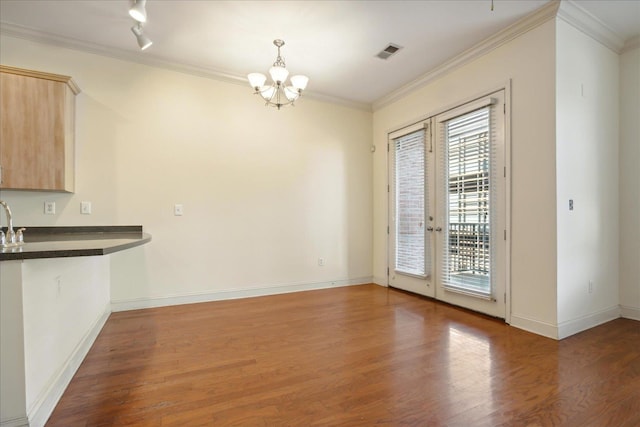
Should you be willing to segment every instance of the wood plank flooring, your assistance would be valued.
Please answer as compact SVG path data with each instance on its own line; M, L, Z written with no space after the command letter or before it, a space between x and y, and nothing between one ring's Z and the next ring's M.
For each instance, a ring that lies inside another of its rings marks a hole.
M264 297L113 313L49 419L47 426L525 426L606 426L625 427L640 426L640 322L622 318L558 342L508 326L503 322L417 296L373 284Z

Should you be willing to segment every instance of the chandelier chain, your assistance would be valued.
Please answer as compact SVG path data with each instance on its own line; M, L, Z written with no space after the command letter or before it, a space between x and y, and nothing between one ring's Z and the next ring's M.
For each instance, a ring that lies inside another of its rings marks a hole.
M276 39L273 43L277 48L277 56L276 60L273 64L273 66L277 66L281 67L286 68L286 65L284 60L281 55L281 48L285 43L284 41L280 39Z
M280 53L280 49L278 46L278 54L276 60L273 64L273 66L277 66L281 67L286 68L286 65L283 58L281 57Z

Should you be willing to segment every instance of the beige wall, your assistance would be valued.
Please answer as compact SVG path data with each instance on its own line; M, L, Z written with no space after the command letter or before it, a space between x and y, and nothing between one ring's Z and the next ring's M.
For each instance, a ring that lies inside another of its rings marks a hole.
M211 298L293 289L297 286L326 286L370 280L372 266L371 113L303 98L296 107L279 111L266 107L251 94L251 88L5 36L1 38L0 63L72 76L83 91L77 98L76 135L77 150L76 193L71 195L51 193L1 192L12 207L16 224L36 225L141 224L154 238L149 245L112 256L112 301L144 306L146 300L178 297ZM43 215L43 201L56 201L57 212L55 216ZM93 215L80 215L80 201L92 201ZM184 204L184 217L173 216L173 204ZM318 267L318 257L325 258L326 266Z
M620 148L619 152L620 166L619 172L620 204L619 216L620 220L620 302L623 316L640 320L640 167L640 99L640 46L623 53L620 57Z
M558 325L560 338L619 316L618 279L618 149L619 131L618 116L619 60L617 54L566 22L558 18L556 32L556 144L558 289ZM569 199L573 199L574 209L569 211Z
M511 78L511 179L512 191L511 258L511 321L514 325L550 336L555 333L556 314L555 131L555 23L549 21L472 62L446 75L403 98L374 112L374 142L378 149L374 156L374 277L377 283L386 284L387 250L387 167L386 136L387 132L414 119L429 115L438 110L455 104L505 84Z

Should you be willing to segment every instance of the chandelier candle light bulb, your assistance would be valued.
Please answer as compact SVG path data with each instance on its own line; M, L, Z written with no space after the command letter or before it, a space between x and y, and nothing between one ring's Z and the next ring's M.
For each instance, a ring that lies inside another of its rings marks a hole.
M269 70L269 74L273 82L269 85L265 85L267 78L263 73L251 73L247 76L249 83L254 90L254 94L260 94L262 98L266 101L266 105L270 105L280 109L282 106L291 104L302 95L302 91L306 88L309 78L300 74L290 77L291 85L286 85L286 81L289 75L285 62L280 53L280 48L285 44L283 40L277 39L272 43L278 48L278 54L276 60L273 65Z

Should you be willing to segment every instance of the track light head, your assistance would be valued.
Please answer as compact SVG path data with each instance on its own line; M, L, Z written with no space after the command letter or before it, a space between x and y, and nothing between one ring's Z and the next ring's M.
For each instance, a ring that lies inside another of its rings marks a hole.
M129 13L132 18L139 22L146 22L147 19L146 8L145 9L146 0L134 0L134 5L130 8Z
M137 42L141 50L145 50L147 48L152 45L152 42L143 32L141 23L137 23L139 24L133 26L131 29L135 36L136 36Z

